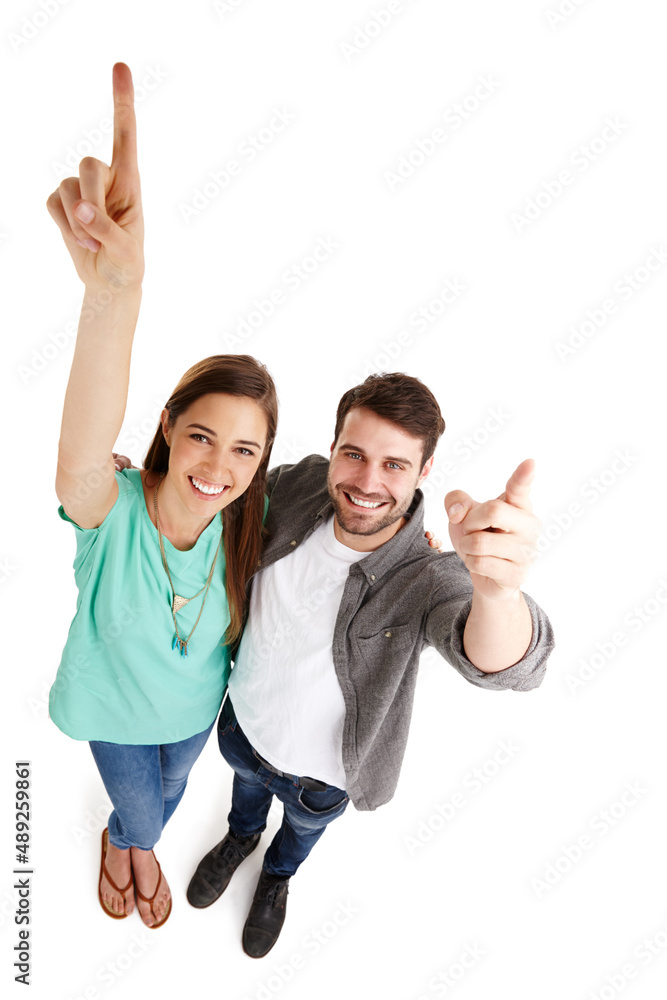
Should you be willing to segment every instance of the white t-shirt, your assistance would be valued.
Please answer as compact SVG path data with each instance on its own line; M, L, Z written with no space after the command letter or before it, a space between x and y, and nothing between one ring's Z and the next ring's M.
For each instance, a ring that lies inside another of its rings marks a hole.
M253 584L248 619L229 682L230 697L240 724L252 746L271 764L283 772L311 777L344 789L346 780L342 762L342 736L345 713L345 704L333 663L332 644L335 624L350 565L369 554L354 550L336 540L333 516L292 553L258 573Z

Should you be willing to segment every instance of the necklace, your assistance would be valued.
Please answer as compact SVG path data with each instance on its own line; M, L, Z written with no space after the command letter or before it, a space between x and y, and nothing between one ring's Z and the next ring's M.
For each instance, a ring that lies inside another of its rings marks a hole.
M178 595L175 590L167 562L159 520L157 500L158 490L165 474L163 474L157 484L154 493L154 509L160 549L163 565L169 580L173 597L171 608L175 629L172 644L172 650L178 649L183 657L188 655L188 644L200 620L207 598L222 541L222 531L211 568L204 586L194 595L188 598ZM181 637L176 618L176 613L183 607L204 592L201 608L193 627L187 637Z

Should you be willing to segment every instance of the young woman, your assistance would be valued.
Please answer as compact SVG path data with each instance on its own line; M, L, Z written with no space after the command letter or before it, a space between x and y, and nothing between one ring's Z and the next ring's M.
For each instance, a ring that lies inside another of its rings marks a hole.
M86 289L63 415L56 482L60 516L73 524L78 547L73 567L80 596L50 700L50 717L68 736L88 742L114 808L103 835L98 895L106 914L120 920L136 907L147 927L163 926L171 911L170 891L152 849L183 794L189 773L217 717L230 667L229 649L242 632L246 583L259 559L267 467L276 430L277 406L274 384L265 368L248 356L221 355L205 359L187 371L168 400L142 470L116 471L112 452L126 407L131 348L140 304L143 275L143 225L137 157L132 78L128 66L119 62L113 69L114 141L111 167L90 157L81 160L79 178L66 178L46 202Z

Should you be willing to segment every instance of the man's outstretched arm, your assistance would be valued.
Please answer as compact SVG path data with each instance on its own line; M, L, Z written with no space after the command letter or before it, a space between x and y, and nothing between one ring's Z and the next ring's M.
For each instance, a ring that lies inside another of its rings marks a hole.
M520 588L537 553L536 545L542 523L533 515L529 497L530 485L534 477L534 461L529 459L520 464L509 479L502 495L484 503L476 503L468 494L458 491L449 492L445 499L452 545L470 573L473 586L472 604L465 627L463 640L465 655L481 671L493 673L506 669L521 660L531 643L533 629L530 611Z

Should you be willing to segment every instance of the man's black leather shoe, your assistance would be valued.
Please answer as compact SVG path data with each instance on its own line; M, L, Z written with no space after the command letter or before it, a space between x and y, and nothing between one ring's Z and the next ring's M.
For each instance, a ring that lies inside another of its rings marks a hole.
M255 849L261 837L261 832L241 839L230 833L201 859L187 889L187 900L193 907L202 908L209 906L221 896L229 883L233 874L242 861Z
M277 941L285 919L289 877L272 875L262 870L248 916L243 930L242 941L243 949L248 956L258 958L265 956Z

